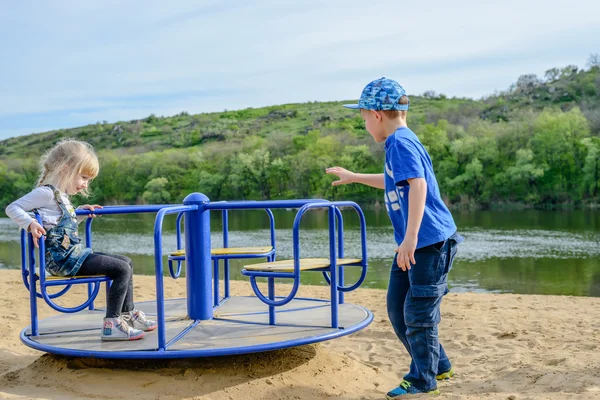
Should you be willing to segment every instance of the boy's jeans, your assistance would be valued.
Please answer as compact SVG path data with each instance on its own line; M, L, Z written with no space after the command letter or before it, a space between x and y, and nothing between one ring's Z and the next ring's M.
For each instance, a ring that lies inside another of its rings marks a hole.
M448 371L452 365L438 339L438 325L440 321L440 306L443 296L448 292L447 285L447 275L450 270L457 251L457 245L463 241L462 237L455 232L441 247L433 245L416 250L415 255L416 264L411 266L411 270L403 271L399 268L395 256L392 265L387 296L387 303L388 315L396 334L412 357L409 373L403 377L421 391L429 391L437 388L436 375Z

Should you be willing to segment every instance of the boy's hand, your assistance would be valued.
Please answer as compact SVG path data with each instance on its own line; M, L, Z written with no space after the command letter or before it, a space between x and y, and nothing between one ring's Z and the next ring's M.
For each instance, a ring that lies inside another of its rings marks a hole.
M416 262L414 257L414 253L416 249L417 242L417 238L409 237L405 237L404 241L401 244L395 251L397 252L397 262L398 266L403 270L401 271L406 271L411 269L411 263L416 266Z
M103 207L99 205L89 205L85 204L87 205L82 205L77 208L82 209L86 209L92 211L92 212L96 210L94 209L102 209ZM88 217L94 218L97 216L94 214L88 214Z
M327 168L325 172L328 174L332 174L337 175L340 179L336 181L332 182L332 186L336 186L344 184L355 183L355 173L347 170L341 167L333 167Z
M28 228L28 230L32 233L33 239L33 241L36 248L39 248L39 239L41 236L46 234L46 233L45 229L36 221L32 221Z

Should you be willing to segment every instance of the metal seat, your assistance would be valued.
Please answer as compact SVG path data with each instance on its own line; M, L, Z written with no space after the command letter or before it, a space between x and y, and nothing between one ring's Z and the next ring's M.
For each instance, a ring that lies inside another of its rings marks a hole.
M271 262L252 264L244 266L244 270L249 271L276 272L294 272L294 259L289 260L283 260ZM300 271L307 271L311 270L316 271L323 271L329 269L331 263L329 259L321 258L308 258L299 260L300 265L299 266ZM362 261L361 259L343 259L341 258L336 260L337 266L352 266L350 265L360 266Z

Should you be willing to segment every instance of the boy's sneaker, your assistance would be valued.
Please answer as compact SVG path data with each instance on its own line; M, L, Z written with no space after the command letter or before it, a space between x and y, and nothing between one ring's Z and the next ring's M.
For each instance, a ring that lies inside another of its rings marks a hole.
M146 318L144 312L137 310L131 310L133 311L123 313L121 317L124 320L133 328L147 332L156 329L158 325L156 321L152 320Z
M437 380L446 380L452 378L455 374L455 373L452 367L448 371L438 374L436 377Z
M125 341L142 339L145 335L143 331L133 328L125 321L121 318L104 318L104 320L101 338L104 341Z
M425 392L418 389L413 386L409 381L403 380L398 387L392 390L386 394L386 399L389 400L399 398L397 397L410 394L414 394L427 393L433 395L441 394L437 388L430 391Z

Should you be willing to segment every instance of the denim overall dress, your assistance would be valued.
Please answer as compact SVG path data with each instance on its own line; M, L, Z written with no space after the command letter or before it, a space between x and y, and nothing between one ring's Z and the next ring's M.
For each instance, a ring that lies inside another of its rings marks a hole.
M46 269L51 275L58 276L72 276L76 274L84 261L92 251L90 248L85 247L80 238L77 230L78 226L76 214L71 204L65 205L62 199L60 191L51 185L45 185L53 190L55 199L62 211L62 216L56 226L47 231L45 242L46 249L45 254Z

